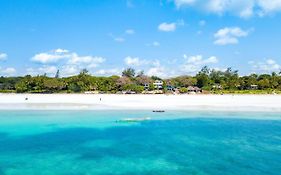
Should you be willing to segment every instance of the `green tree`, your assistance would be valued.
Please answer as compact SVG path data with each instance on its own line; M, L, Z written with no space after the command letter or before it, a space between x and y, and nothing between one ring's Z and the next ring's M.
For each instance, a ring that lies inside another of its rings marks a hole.
M179 90L180 93L187 93L188 91L189 90L185 87L181 87Z
M131 68L129 68L125 69L122 73L122 76L130 78L133 78L135 75L135 69Z
M64 88L64 83L61 81L55 78L48 78L46 79L45 79L43 83L44 85L44 90L48 92L56 92Z
M208 88L208 87L210 83L209 75L210 71L210 69L206 66L204 66L199 73L198 72L196 76L195 76L197 80L197 86L201 88Z

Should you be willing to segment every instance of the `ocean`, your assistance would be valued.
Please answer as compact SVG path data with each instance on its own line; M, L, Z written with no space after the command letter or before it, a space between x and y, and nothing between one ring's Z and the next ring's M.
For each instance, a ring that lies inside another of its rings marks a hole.
M144 111L124 111L120 110L112 111L17 111L6 110L8 111L0 111L0 175L106 175L110 174L117 175L209 175L280 175L281 171L281 113L268 112L264 113L260 112L171 111L167 111L163 113L154 113L148 110ZM122 121L129 118L132 122ZM136 122L133 119L145 119Z

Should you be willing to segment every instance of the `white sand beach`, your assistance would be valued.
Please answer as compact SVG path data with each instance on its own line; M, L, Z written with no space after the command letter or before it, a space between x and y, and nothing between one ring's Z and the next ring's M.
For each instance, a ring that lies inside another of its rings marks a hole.
M154 110L218 110L235 111L239 110L244 111L281 111L281 95L125 95L103 94L0 94L0 110L78 110L102 110L107 109L116 110L120 109L141 110L145 109Z

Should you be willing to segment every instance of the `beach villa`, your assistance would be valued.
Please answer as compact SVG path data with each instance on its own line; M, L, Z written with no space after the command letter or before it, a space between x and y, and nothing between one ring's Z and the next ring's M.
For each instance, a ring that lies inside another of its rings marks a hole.
M159 80L155 80L155 82L153 84L155 89L160 90L164 89L163 88L163 81Z

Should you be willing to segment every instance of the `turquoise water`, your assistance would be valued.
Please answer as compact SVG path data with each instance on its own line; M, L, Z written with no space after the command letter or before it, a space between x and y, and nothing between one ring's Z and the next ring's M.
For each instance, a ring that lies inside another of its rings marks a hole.
M104 175L111 174L124 175L144 174L159 175L163 174L202 175L280 175L281 171L281 113L264 113L242 112L238 113L182 111L168 111L164 113L153 113L149 111L0 111L0 175ZM134 117L151 117L151 120L138 123L119 123L115 120Z

